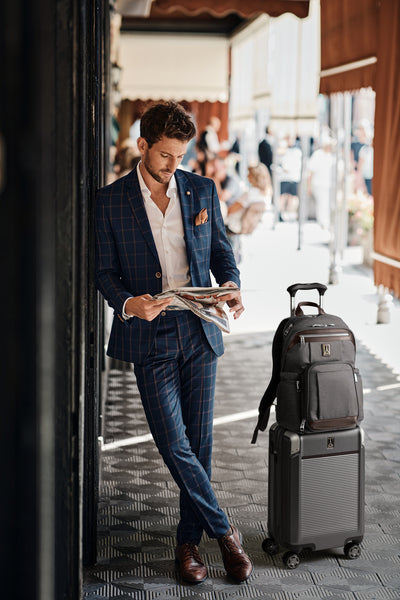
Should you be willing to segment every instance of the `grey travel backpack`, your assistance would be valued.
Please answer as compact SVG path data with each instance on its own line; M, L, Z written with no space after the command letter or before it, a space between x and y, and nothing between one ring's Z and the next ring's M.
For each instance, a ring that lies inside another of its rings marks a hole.
M308 434L318 432L354 428L363 418L363 402L362 381L358 370L355 366L356 346L354 334L340 317L325 313L322 307L322 297L327 289L325 285L319 283L293 284L288 289L291 305L291 316L280 323L274 337L272 348L273 367L271 379L260 403L258 420L253 436L252 443L256 442L258 431L263 431L267 428L271 407L276 397L276 421L281 427L300 434ZM319 303L309 302L300 302L295 309L294 299L298 290L314 290L319 291ZM304 314L302 306L311 306L317 309L317 314Z

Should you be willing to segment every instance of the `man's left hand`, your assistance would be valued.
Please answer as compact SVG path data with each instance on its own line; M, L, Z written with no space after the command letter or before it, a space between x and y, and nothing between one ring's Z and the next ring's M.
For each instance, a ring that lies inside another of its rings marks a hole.
M245 309L242 303L241 294L240 290L236 290L224 297L224 299L227 303L230 308L230 312L233 313L234 319L238 319ZM234 282L229 281L224 283L221 287L237 287Z

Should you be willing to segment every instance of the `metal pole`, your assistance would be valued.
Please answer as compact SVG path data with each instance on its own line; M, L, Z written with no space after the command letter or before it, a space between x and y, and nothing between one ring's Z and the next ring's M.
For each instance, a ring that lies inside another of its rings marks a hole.
M333 109L333 115L331 115L331 125L336 141L336 160L332 168L332 172L330 194L330 249L330 265L328 283L335 285L339 283L339 274L341 269L337 262L338 238L338 229L337 225L338 217L338 193L340 185L339 168L340 163L341 141L341 130L340 126L342 119L342 94L334 94L331 99L331 105Z
M343 151L344 177L343 178L343 197L341 205L340 222L340 250L341 258L343 259L344 248L346 248L348 239L348 213L347 209L348 203L348 198L351 191L352 180L351 179L351 129L352 107L352 100L350 92L345 92L343 100L344 101L343 110L343 124L344 128Z
M275 135L273 145L273 159L271 171L272 171L273 198L273 212L274 210L273 227L271 228L275 229L276 224L279 220L280 209L279 205L280 199L280 192L281 170L280 166L278 164L278 149L279 141L277 136Z
M302 162L301 179L299 186L299 195L298 218L298 245L297 249L301 251L303 236L303 226L305 219L307 204L306 181L307 162L309 151L309 140L308 136L303 135L301 138Z

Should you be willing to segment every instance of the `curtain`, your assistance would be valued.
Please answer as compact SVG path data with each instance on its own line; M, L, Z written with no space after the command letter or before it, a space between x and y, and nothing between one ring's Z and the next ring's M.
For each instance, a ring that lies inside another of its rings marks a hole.
M321 69L320 92L327 94L356 90L362 87L373 87L376 93L373 190L374 202L374 247L375 253L374 272L375 284L387 287L400 297L400 270L396 264L400 259L400 187L398 179L400 171L400 67L400 2L391 0L321 0ZM388 260L396 262L387 264Z
M320 92L324 94L356 90L362 87L374 86L376 67L377 43L377 25L379 4L377 0L321 0L321 69Z
M220 141L228 139L228 128L229 108L228 103L218 102L196 102L198 101L188 102L185 100L177 99L186 110L193 113L197 126L197 138L203 130L204 130L211 116L217 116L221 121L221 128L219 134ZM153 103L164 100L155 98L156 99L143 101L139 99L135 100L124 99L121 104L118 115L118 121L120 129L117 145L119 147L125 139L129 137L129 130L131 126L136 120L140 119L143 114Z
M266 13L273 17L277 17L284 13L289 12L301 18L307 17L309 8L309 0L217 0L154 0L154 8L167 12L178 10L188 14L194 15L203 12L208 12L215 16L223 16L229 13L235 12L245 17L253 16L256 14Z
M373 188L375 221L374 226L374 248L375 252L395 261L400 261L400 100L400 2L391 0L381 0L378 34L379 38L378 61L375 90L376 94L374 168ZM376 260L374 265L375 283L386 286L400 298L400 268Z

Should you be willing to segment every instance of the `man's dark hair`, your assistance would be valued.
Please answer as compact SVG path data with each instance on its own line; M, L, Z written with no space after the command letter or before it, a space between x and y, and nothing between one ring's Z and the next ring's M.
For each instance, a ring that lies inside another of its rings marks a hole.
M179 103L171 101L157 104L150 107L143 115L140 122L140 136L144 138L150 147L164 136L170 138L175 138L184 141L188 141L194 137L196 130L190 116Z

